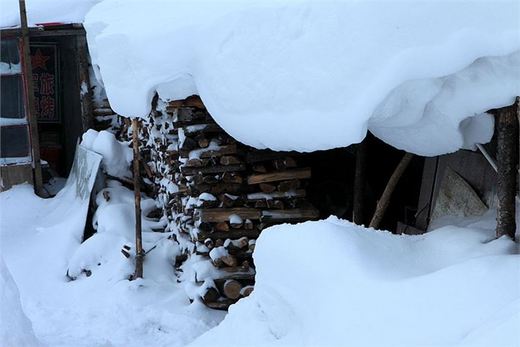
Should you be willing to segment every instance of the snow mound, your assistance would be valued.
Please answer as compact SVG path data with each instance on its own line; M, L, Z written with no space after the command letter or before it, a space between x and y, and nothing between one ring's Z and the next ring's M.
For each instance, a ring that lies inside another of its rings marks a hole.
M101 154L103 157L102 163L103 167L108 174L114 177L127 178L132 176L129 169L133 156L132 150L129 146L129 143L121 142L116 139L114 134L106 130L98 131L89 128L82 136L82 140L81 144L86 148Z
M517 329L511 328L520 324L520 278L518 274L520 259L518 245L506 238L493 240L492 231L451 226L441 228L421 236L397 236L390 233L368 229L331 217L324 221L275 226L264 231L258 240L254 255L257 272L254 293L231 307L228 315L220 325L199 338L191 346L272 346L276 345L305 346L411 346L496 345L514 346L519 344ZM295 252L290 249L308 251Z
M0 257L0 302L2 303L0 306L0 346L33 347L42 346L36 337L33 330L31 321L26 316L22 308L18 289L2 257Z
M520 10L519 1L442 1L424 0L412 2L354 1L238 1L216 2L179 0L125 1L107 0L94 7L86 16L85 23L92 60L103 80L111 104L117 113L127 116L147 117L153 95L157 91L162 99L177 99L198 93L211 114L223 128L240 141L258 148L268 147L277 150L311 151L345 146L362 141L368 129L393 146L422 155L442 154L489 141L493 130L493 120L483 113L490 109L511 104L520 91L520 39L517 16Z

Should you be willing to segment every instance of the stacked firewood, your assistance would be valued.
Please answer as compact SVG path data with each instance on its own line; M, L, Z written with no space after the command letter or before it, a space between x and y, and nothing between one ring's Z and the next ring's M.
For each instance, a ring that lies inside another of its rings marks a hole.
M318 212L306 200L306 184L311 175L311 168L299 167L298 155L294 153L259 150L240 144L215 123L198 97L191 97L185 100L170 102L166 109L174 120L174 127L178 133L178 153L179 169L176 181L180 203L178 231L180 239L191 239L193 246L190 256L196 256L204 266L196 266L192 281L203 289L199 293L205 304L212 308L225 309L240 298L249 295L253 289L255 270L252 255L257 237L264 228L274 224L303 221L318 218Z

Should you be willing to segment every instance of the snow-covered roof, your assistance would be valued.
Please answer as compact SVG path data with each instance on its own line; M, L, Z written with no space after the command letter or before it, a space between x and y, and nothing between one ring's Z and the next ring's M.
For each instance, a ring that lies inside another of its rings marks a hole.
M241 142L260 148L268 147L277 150L309 151L347 146L362 140L368 129L381 139L398 148L424 155L442 154L489 141L493 131L493 119L484 111L511 104L520 92L520 35L518 16L520 3L516 1L438 1L434 0L404 1L279 1L275 0L253 1L152 0L146 1L105 0L92 7L85 17L85 26L93 64L97 67L114 111L126 116L147 117L156 90L162 99L177 99L198 93L211 114L224 129ZM97 2L84 0L75 9L78 18L80 9Z

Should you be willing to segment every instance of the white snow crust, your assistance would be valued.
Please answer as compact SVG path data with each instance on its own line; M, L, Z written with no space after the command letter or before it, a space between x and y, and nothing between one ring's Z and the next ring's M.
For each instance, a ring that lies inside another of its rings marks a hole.
M127 1L107 0L95 6L87 15L85 23L93 63L97 65L113 109L121 115L146 117L150 109L151 99L157 90L162 99L177 99L199 93L210 112L220 125L241 142L260 148L268 147L277 150L309 151L346 146L363 140L367 129L395 147L423 155L436 155L490 141L494 122L484 111L511 104L520 92L520 41L518 16L520 5L518 1L326 1L182 1Z
M196 340L191 346L463 346L520 346L520 340L517 328L520 324L520 255L518 244L505 237L498 239L493 237L495 211L490 211L483 219L460 223L466 226L444 226L422 236L398 236L388 232L369 229L332 217L326 220L295 225L278 225L263 231L256 245L254 256L257 272L254 293L230 307L229 313L221 324Z

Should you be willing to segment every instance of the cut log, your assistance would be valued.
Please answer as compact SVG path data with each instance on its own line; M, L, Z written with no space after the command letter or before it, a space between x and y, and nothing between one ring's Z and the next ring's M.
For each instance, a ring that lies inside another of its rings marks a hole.
M239 165L217 166L212 166L197 168L199 167L187 167L185 166L181 168L181 173L186 176L190 176L200 174L212 174L229 172L244 171L246 168L244 164Z
M228 280L224 283L223 290L224 294L227 298L232 299L238 299L241 295L242 286L239 281L233 280Z
M202 296L202 300L206 303L215 302L219 299L220 295L218 291L214 288L210 286Z
M284 181L278 184L278 191L282 192L286 192L298 189L301 185L301 181L296 179L297 180Z
M300 169L294 169L282 171L274 172L263 174L255 174L248 177L248 184L252 185L253 184L257 184L267 182L283 181L287 180L311 178L311 168L302 168Z
M215 225L215 228L217 231L226 232L230 230L229 224L226 222L220 222Z
M241 161L241 160L234 156L225 155L220 158L220 164L223 165L235 165L243 163Z
M202 101L199 96L195 95L194 95L182 100L178 100L170 101L167 106L167 110L170 109L174 109L182 107L192 107L201 109L205 109L205 107Z
M302 198L306 196L306 191L303 189L296 189L298 190L283 192L273 192L268 194L262 193L252 193L247 195L247 200L249 201L266 200L272 199L291 198Z
M214 240L219 239L225 239L229 238L232 239L236 239L242 237L246 237L250 239L256 239L260 235L260 231L256 229L251 230L245 229L231 229L228 231L216 231L212 233L199 233L197 237L199 241L203 241L208 238L210 238Z
M209 302L205 303L208 307L213 309L220 310L228 310L229 306L235 303L236 301L237 300L227 299L220 299L219 301L213 302Z
M252 170L255 172L260 173L267 173L267 169L264 164L256 164L252 166Z
M304 220L311 220L319 218L319 210L312 208L306 209L298 209L276 210L264 210L261 212L262 216L261 220L269 222L295 221Z
M261 212L256 209L252 208L217 208L213 209L199 209L199 215L201 222L213 222L211 223L225 222L229 221L229 217L234 214L239 216L243 219L259 220L261 216Z
M253 292L254 288L255 287L250 285L242 288L240 293L242 297L247 297Z
M220 157L226 155L238 154L237 153L237 147L234 143L230 145L222 146L218 149L210 150L203 151L200 155L201 158L207 158Z
M276 185L267 183L260 183L259 186L260 190L264 193L270 193L274 192L277 188Z

